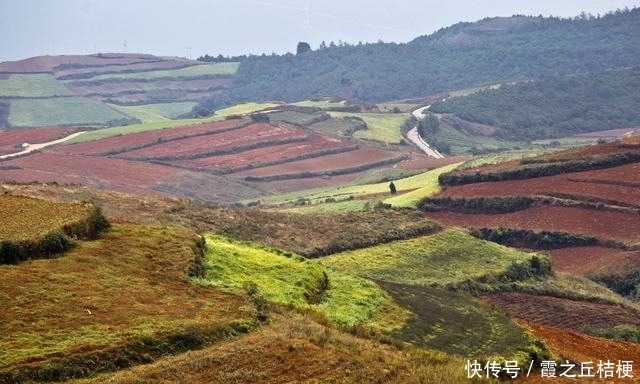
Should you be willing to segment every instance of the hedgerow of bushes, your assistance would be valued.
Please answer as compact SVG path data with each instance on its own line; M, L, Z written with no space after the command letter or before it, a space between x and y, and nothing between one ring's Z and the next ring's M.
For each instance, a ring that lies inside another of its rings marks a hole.
M479 228L471 231L470 234L478 238L509 246L532 247L539 249L554 249L568 247L588 246L597 245L599 242L598 238L590 236L578 235L564 232L554 231L547 231L535 232L531 230L523 229L495 228Z
M495 197L455 198L445 197L447 198L425 198L420 200L416 205L421 211L432 212L443 210L464 213L506 213L513 212L529 208L535 204L536 200L530 197L514 196L509 196L505 197Z
M74 246L76 239L85 239L89 240L97 238L103 230L111 226L99 208L95 207L88 216L83 219L73 223L67 224L60 228L52 230L39 238L22 240L10 240L6 239L0 242L0 264L14 264L31 259L44 258L51 258L70 249Z

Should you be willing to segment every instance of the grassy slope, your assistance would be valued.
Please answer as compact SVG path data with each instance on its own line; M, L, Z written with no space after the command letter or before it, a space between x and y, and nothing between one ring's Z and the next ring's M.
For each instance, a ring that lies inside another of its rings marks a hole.
M330 322L339 325L374 324L399 325L392 323L402 317L403 311L392 303L389 297L371 281L351 276L323 267L317 261L310 261L289 253L282 253L267 249L262 249L255 244L238 242L217 236L207 236L207 258L206 263L207 271L205 279L200 281L203 285L221 288L240 288L247 282L254 282L267 300L304 309L312 308L326 315ZM323 275L323 271L328 275L330 287L320 304L309 304L304 295L316 286L318 281Z
M126 116L110 108L105 105L89 99L80 97L55 97L57 98L35 99L18 99L12 100L10 109L9 122L13 127L28 127L66 125L80 125L85 124L104 125L110 120L125 118Z
M63 96L72 95L72 92L67 89L62 82L57 81L52 75L46 74L31 74L27 75L19 74L14 74L5 79L0 80L0 96L9 97L42 97Z
M197 327L224 324L241 319L249 319L250 314L241 308L248 303L241 295L219 292L192 285L187 278L187 270L195 255L191 247L194 237L193 232L168 228L145 227L131 224L117 224L99 240L81 243L78 247L58 259L33 261L16 266L0 266L0 372L8 370L51 364L66 356L77 354L81 365L82 356L98 353L105 347L116 347L144 337L157 339L164 333L180 332L187 326ZM120 352L114 351L114 360Z
M513 262L521 262L529 259L532 255L493 243L477 239L459 229L447 229L439 233L424 237L380 245L361 250L348 251L322 258L322 264L333 267L342 271L373 279L396 283L416 285L433 285L444 286L449 283L463 281L470 278L501 272Z
M74 384L122 383L137 384L201 383L237 384L242 383L277 384L284 383L405 383L461 384L498 382L487 380L468 380L464 368L465 361L461 358L449 357L439 352L411 349L400 349L335 331L317 323L313 317L292 313L274 316L270 324L240 339L230 341L202 350L160 360L156 363L139 366L113 375L102 375L90 380L80 380Z
M239 64L235 62L228 63L221 63L197 65L179 69L165 70L158 70L132 73L110 74L100 75L92 77L91 80L118 79L146 79L171 78L190 77L204 75L231 75L235 73Z
M64 143L66 144L71 144L96 140L108 137L122 135L139 132L179 127L189 125L221 120L217 117L212 118L196 119L187 119L169 120L153 122L106 128L90 131L71 140Z
M402 138L400 128L402 124L409 116L404 113L395 114L383 113L357 113L335 112L328 112L333 117L340 118L348 116L355 116L363 119L368 126L368 130L357 131L353 134L355 138L373 140L389 143L399 143Z
M267 204L271 204L276 205L296 202L299 198L304 198L308 199L312 202L323 202L328 198L332 198L340 201L352 197L363 197L367 195L389 194L389 182L384 182L361 185L345 186L326 188L319 188L303 191L298 191L281 195L267 197L262 200ZM437 180L438 176L442 173L448 172L456 168L460 164L453 164L415 175L399 179L394 181L399 194L398 196L390 198L384 201L398 207L410 206L422 198L438 193L440 190ZM347 204L348 207L360 209L364 206L364 203ZM335 206L337 210L345 210L344 204L340 204ZM315 212L314 206L308 211L303 208L298 211L310 212ZM332 211L331 207L320 208L326 211ZM417 190L406 194L402 192L407 190Z
M195 102L178 102L174 103L162 103L133 106L120 106L108 104L113 108L133 117L140 119L144 123L149 123L165 121L176 118L178 116L188 112L198 103Z
M226 108L215 111L215 116L224 117L234 115L242 115L252 113L258 111L275 107L279 106L281 104L267 102L261 103L250 102L236 105Z

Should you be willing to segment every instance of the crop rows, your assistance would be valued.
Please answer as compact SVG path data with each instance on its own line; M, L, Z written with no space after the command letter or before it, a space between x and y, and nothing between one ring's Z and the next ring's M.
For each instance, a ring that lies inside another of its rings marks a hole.
M280 124L276 126L263 123L256 123L237 130L229 131L208 135L188 138L173 142L163 143L123 153L118 156L133 159L148 159L167 160L196 158L218 153L231 152L236 148L244 148L262 144L266 145L275 141L280 140L294 141L296 139L304 139L308 136L301 128L288 124Z
M239 128L248 122L245 120L227 120L225 121L190 125L177 128L148 131L115 136L93 141L63 146L55 149L56 152L75 154L98 155L110 155L155 145L166 142L193 137L223 132Z

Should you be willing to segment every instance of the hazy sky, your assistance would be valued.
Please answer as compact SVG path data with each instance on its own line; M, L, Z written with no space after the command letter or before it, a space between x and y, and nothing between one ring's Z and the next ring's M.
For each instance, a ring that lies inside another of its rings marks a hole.
M571 17L583 11L594 14L640 5L640 0L361 0L94 0L0 0L0 61L17 60L39 55L88 54L99 52L136 52L196 58L206 53L227 55L294 52L298 41L307 41L314 50L323 41L344 41L350 43L383 41L388 42L407 42L418 36L427 34L460 21L475 21L488 16L508 16L516 14Z

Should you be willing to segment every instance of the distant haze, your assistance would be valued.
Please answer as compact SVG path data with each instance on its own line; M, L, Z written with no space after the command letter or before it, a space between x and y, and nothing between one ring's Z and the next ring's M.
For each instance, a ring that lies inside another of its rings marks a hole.
M295 52L298 41L307 41L314 50L323 40L327 43L343 41L351 44L381 41L403 43L461 21L476 21L485 17L510 16L515 14L572 17L584 12L595 15L638 5L638 0L398 0L391 1L339 0L183 0L179 1L169 0L0 0L0 61L12 61L40 55L88 54L100 52L133 52L194 58L203 55L229 55Z

